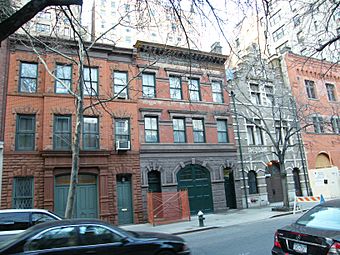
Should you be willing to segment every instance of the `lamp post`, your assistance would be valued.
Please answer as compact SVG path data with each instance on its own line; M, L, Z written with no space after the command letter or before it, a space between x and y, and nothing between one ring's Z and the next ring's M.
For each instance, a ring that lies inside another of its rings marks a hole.
M244 194L246 202L246 208L248 208L248 199L246 185L245 181L245 177L243 161L242 144L241 146L240 132L238 120L238 116L236 108L235 97L236 96L234 92L232 91L231 90L230 94L232 98L234 111L236 123L237 129L237 133L239 149L241 165L242 174L244 190Z

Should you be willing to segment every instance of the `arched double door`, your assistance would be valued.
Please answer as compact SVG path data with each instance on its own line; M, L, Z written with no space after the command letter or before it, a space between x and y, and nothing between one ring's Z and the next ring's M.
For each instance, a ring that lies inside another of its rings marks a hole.
M188 194L191 214L196 214L200 210L205 213L213 212L213 201L211 183L210 172L205 167L195 164L191 164L181 169L177 174L178 190L182 190L184 189L188 190Z

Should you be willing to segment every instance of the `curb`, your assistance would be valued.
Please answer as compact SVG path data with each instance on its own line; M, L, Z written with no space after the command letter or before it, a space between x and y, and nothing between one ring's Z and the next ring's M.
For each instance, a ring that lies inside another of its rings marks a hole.
M188 230L177 232L175 232L170 234L177 235L186 234L195 232L199 232L207 230L216 229L221 227L214 226L210 226L212 227L206 227L194 229Z

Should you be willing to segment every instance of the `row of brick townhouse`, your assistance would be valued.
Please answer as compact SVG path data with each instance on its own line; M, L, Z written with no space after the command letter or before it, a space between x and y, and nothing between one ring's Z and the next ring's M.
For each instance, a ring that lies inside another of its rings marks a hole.
M102 99L114 95L118 96L101 106L87 109L84 114L81 144L79 181L75 217L98 217L117 224L139 223L147 220L147 192L169 192L188 189L191 212L216 212L251 206L261 206L274 202L282 201L283 192L277 163L269 137L258 128L259 120L244 108L249 100L266 115L262 121L273 127L271 132L278 140L295 121L289 108L281 112L286 116L278 121L269 113L275 98L287 99L286 95L294 95L299 106L306 100L314 104L323 103L313 117L314 125L303 133L303 145L290 148L285 158L289 197L306 194L310 188L307 169L340 166L336 156L339 149L338 80L338 66L321 66L330 70L322 79L315 68L320 61L311 62L310 66L303 65L305 58L289 53L282 59L265 62L264 67L253 51L245 55L235 70L234 79L227 84L232 89L239 101L234 105L244 118L235 119L230 110L233 106L226 90L225 67L226 56L217 53L192 50L153 43L138 41L132 49L119 48L97 43L89 52L90 64L84 67L84 80L85 106L89 106L97 96ZM3 173L1 208L19 208L34 207L50 209L60 214L64 213L71 169L71 142L75 128L75 110L74 99L60 81L75 91L78 78L77 67L71 60L52 53L41 54L42 62L34 52L11 39L7 78ZM76 59L76 52L71 41L65 41L64 51ZM237 151L236 140L243 148L243 169L241 165L240 150ZM294 136L288 141L292 144L300 144L300 137ZM54 79L46 69L45 64L59 80ZM307 164L304 157L304 146L307 152ZM326 129L326 118L331 128ZM243 104L240 94L245 96Z
M207 212L227 210L227 196L225 186L224 169L233 167L236 156L231 120L228 110L229 99L224 89L225 85L224 64L227 57L219 54L188 50L143 42L137 42L134 50L114 47L107 45L97 45L89 51L91 66L85 66L84 73L85 106L89 105L95 95L120 94L116 99L106 103L104 108L98 107L86 110L84 114L81 145L79 179L75 217L99 217L118 224L137 223L146 219L146 192L151 191L176 191L180 189L189 189L191 211L203 210ZM50 76L44 64L61 80L75 90L78 77L77 68L71 61L52 53L42 54L44 65L35 53L13 40L10 44L10 49L7 91L7 105L5 119L4 159L1 208L23 208L32 207L45 208L63 214L66 203L71 165L70 143L75 126L75 110L74 99L60 83ZM76 54L66 47L70 42L65 42L65 52Z

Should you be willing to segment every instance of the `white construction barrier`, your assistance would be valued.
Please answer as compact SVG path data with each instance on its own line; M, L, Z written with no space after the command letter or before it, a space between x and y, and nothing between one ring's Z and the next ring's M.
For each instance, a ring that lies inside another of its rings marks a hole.
M294 214L299 211L302 211L307 210L318 204L325 202L323 195L319 195L321 196L296 196L294 200L294 204L293 213Z

